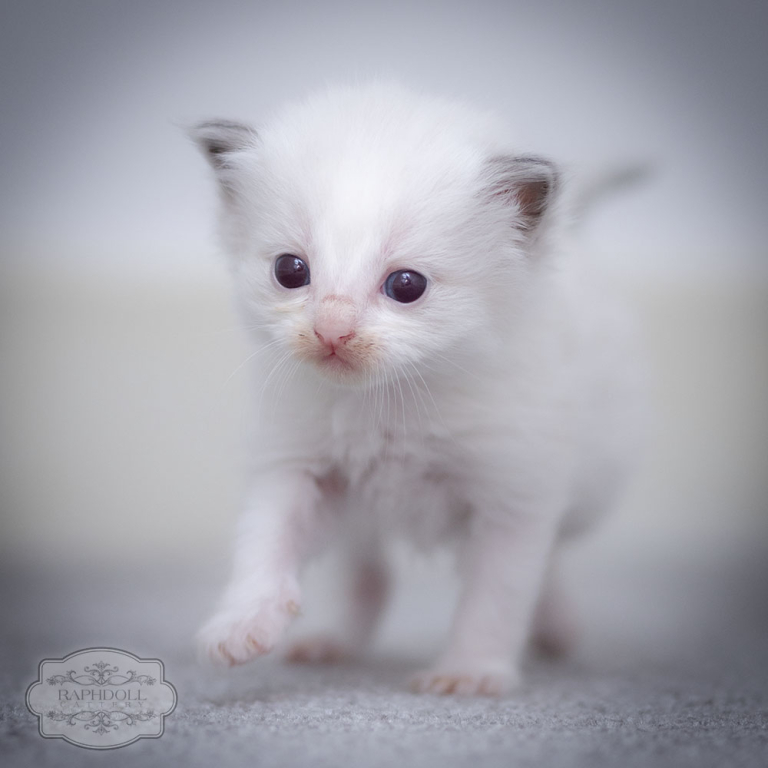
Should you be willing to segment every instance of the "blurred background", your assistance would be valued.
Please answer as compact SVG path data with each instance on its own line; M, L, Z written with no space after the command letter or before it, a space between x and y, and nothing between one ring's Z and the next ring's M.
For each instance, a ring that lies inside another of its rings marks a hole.
M650 162L655 172L646 183L606 201L584 225L584 246L600 254L636 304L652 369L658 420L653 446L620 511L573 555L572 569L588 615L610 627L617 604L640 606L615 632L629 634L653 621L669 630L692 604L690 584L729 585L719 605L736 600L764 616L768 526L768 275L768 101L766 97L768 5L750 0L624 3L609 0L494 2L196 2L5 0L0 11L0 477L1 555L10 591L25 578L56 579L78 571L92 584L100 575L158 573L171 582L208 574L217 585L224 577L231 526L241 499L247 376L239 367L248 354L230 306L226 269L215 240L215 193L208 169L184 134L184 126L212 116L260 122L279 105L328 82L353 82L381 76L495 109L515 128L522 149L550 155L572 170L591 169L620 161ZM427 567L398 554L412 579L393 616L451 579L440 557ZM189 627L210 608L214 590L184 597L194 605ZM699 622L718 610L707 587L701 594ZM81 593L69 592L67 608L86 613ZM437 627L448 614L442 603L428 618Z

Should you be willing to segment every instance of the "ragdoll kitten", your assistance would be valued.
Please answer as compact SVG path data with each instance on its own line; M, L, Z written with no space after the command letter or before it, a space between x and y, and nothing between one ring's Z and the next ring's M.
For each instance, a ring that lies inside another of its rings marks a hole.
M518 152L490 116L467 107L411 93L394 86L374 85L363 88L331 89L286 110L259 129L224 121L203 122L192 133L215 171L221 195L221 229L245 326L265 360L253 391L262 401L255 432L251 489L237 535L233 573L217 612L198 635L203 651L215 661L239 665L273 649L302 604L298 575L303 561L331 539L344 541L349 582L347 624L337 640L300 643L291 654L296 660L323 660L360 649L369 641L385 599L388 576L381 545L386 536L405 535L426 546L452 540L458 545L463 586L447 646L432 668L414 679L417 691L494 695L517 683L519 659L529 636L556 650L569 644L570 624L561 604L555 562L560 543L611 505L630 461L633 382L619 326L586 265L562 253L563 179L552 161Z

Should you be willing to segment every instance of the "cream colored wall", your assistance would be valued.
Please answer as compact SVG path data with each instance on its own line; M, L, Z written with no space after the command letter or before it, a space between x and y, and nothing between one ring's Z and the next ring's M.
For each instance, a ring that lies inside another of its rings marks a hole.
M244 369L230 376L248 354L229 304L229 288L223 267L213 263L205 278L145 281L69 268L4 267L0 276L0 499L2 510L0 553L5 560L43 566L57 564L149 566L158 560L215 563L226 558L228 530L237 510L241 484L241 444L246 417ZM586 547L589 557L706 560L725 553L736 557L767 542L768 470L768 283L733 278L716 283L646 281L633 287L655 373L660 429L645 466L621 510Z

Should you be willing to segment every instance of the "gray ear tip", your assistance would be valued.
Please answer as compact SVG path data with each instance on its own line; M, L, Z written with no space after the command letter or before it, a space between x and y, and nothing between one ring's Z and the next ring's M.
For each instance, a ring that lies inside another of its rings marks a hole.
M190 131L194 133L228 133L244 135L255 135L255 131L251 126L237 121L222 119L210 119L198 122L191 127Z
M524 174L528 174L533 178L543 182L550 184L553 191L560 184L561 178L561 173L556 163L545 157L534 155L524 155L515 157L513 161L517 164L520 170Z
M551 203L559 189L561 176L557 165L548 159L537 155L512 155L493 157L490 162L490 170L491 178L489 188L491 195L513 203L519 217L520 229L531 230L536 226Z
M187 129L188 135L203 151L215 166L220 166L222 155L243 150L254 145L257 137L256 131L251 127L245 124L229 120L216 119L202 121L195 124Z
M558 180L561 174L558 165L544 156L524 154L526 155L500 155L492 157L488 164L492 173L502 175L511 175L519 177L526 177Z

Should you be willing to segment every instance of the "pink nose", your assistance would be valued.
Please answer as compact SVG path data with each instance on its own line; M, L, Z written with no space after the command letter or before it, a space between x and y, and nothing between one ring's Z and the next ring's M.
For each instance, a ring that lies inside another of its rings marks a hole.
M322 325L316 325L314 331L319 340L330 349L344 345L355 336L355 332L346 324L323 323Z
M354 302L350 298L333 294L329 294L323 298L318 307L314 319L314 332L321 343L333 352L335 348L342 346L355 336L354 330L357 323L357 315Z

